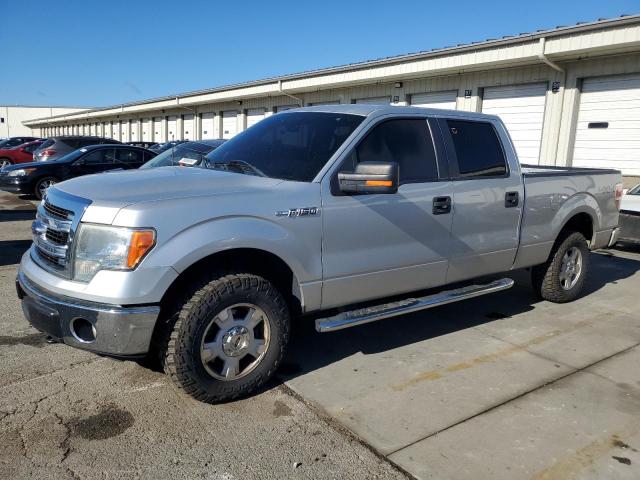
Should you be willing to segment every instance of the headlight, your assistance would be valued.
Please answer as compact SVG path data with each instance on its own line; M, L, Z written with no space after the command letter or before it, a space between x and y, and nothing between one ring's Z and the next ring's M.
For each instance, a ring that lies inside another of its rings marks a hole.
M79 230L75 247L74 280L89 282L99 270L130 270L136 267L155 244L155 231L151 229L137 229L86 224L81 224Z
M7 175L9 177L17 177L26 176L33 172L33 171L37 169L33 168L27 168L25 169L19 169L10 171Z

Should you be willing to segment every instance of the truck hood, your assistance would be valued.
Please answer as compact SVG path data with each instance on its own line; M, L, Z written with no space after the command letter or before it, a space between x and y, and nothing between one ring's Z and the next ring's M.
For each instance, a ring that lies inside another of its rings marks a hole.
M283 180L207 169L183 167L161 167L150 169L109 172L80 177L57 184L51 188L79 197L90 200L91 204L82 220L103 223L110 223L120 209L136 203L168 200L198 196L207 196L247 192L253 190L270 189L283 182ZM55 192L50 196L55 197Z

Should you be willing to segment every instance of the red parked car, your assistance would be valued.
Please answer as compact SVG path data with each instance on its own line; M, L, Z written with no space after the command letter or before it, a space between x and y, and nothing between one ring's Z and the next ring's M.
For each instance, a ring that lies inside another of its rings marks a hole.
M41 139L39 140L32 141L7 149L0 149L0 168L9 165L22 163L33 162L33 152L46 140Z

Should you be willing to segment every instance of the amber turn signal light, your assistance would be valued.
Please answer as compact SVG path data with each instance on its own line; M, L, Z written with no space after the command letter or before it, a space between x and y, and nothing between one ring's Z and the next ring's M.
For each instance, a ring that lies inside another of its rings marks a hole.
M152 230L137 230L132 233L127 260L127 267L131 268L135 267L155 244L155 232Z
M392 185L392 181L390 180L367 180L365 183L366 186L377 187L391 187Z

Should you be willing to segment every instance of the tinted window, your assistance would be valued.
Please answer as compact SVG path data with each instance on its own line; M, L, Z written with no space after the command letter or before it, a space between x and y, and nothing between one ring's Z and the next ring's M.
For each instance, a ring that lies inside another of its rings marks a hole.
M457 158L460 177L467 177L501 176L507 173L506 161L503 150L494 127L489 123L452 120L446 120L452 138Z
M267 177L309 182L314 178L333 154L363 120L364 117L350 114L315 112L291 112L266 118L209 153L206 157L211 168L222 168L217 165L232 162L245 162Z
M24 147L24 151L28 153L31 153L39 147L39 145L37 144L32 144Z
M165 166L173 166L179 164L180 159L185 158L196 160L199 164L206 154L210 152L214 147L209 145L196 142L186 142L164 151L158 155L141 168L151 168Z
M55 141L51 139L48 139L37 148L42 149L44 149L54 145Z
M97 165L112 164L114 160L113 149L100 149L98 150L92 150L82 158L84 164L89 165Z
M116 161L131 164L139 164L143 163L142 157L143 152L139 150L121 149L116 149Z
M438 179L437 163L433 144L427 123L424 119L397 119L383 122L374 128L356 148L355 157L355 162L397 162L399 166L401 184L431 181Z

